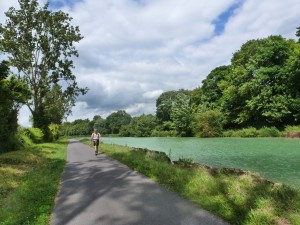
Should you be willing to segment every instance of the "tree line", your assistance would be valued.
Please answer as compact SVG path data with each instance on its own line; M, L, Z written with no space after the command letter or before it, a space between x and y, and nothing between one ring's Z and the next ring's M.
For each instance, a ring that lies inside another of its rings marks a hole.
M264 129L263 133L268 130L273 133L283 129L287 126L299 126L300 122L300 44L298 40L287 39L278 35L254 40L250 40L243 44L240 49L233 54L229 65L220 66L212 70L202 82L202 86L191 90L179 90L167 91L161 94L156 101L156 114L133 117L121 110L113 113L105 119L98 115L94 117L92 121L86 120L77 120L71 123L64 123L62 127L63 134L67 134L65 129L69 129L68 135L89 134L93 128L97 128L104 134L117 134L121 136L190 136L213 137L224 135L224 130L233 129L241 129L250 127L249 132L258 129ZM300 39L300 26L295 35ZM85 127L85 133L81 130Z
M83 38L80 33L79 27L71 25L72 19L69 15L61 11L53 11L49 9L49 4L40 7L37 0L19 0L19 9L12 7L5 13L7 19L4 24L0 24L0 55L7 59L0 63L0 152L14 149L18 147L18 127L17 116L22 105L26 105L30 109L33 128L32 132L46 140L50 141L58 138L59 133L65 135L88 135L94 127L99 129L103 134L109 134L125 136L199 136L210 137L224 135L224 130L252 127L256 129L267 127L275 127L281 129L288 125L299 125L300 115L300 45L299 40L286 39L281 36L272 36L265 38L247 41L238 51L233 54L230 64L218 67L212 70L197 88L193 90L179 90L167 91L161 94L156 101L156 114L133 117L122 110L113 113L104 119L98 114L91 120L79 120L62 124L63 120L71 113L71 108L75 105L76 97L87 93L88 89L79 86L72 71L74 67L72 58L79 56L74 44ZM296 37L300 38L300 28L297 28Z

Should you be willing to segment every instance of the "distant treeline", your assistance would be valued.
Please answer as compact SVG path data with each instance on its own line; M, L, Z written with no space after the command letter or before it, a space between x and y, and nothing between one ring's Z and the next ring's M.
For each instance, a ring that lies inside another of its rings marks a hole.
M243 136L280 136L285 128L297 130L300 123L300 45L299 41L284 38L280 36L270 36L266 38L247 41L238 51L234 53L230 64L214 68L203 81L201 86L193 90L186 90L168 91L161 94L156 101L156 115L143 115L136 117L132 117L123 110L113 113L105 119L98 115L94 117L92 121L87 120L77 120L73 122L65 123L61 126L61 135L85 135L90 134L93 128L98 128L102 134L111 134L123 136L191 136L211 137L220 136ZM300 37L300 28L297 28L296 36ZM243 130L244 132L234 132L234 130Z

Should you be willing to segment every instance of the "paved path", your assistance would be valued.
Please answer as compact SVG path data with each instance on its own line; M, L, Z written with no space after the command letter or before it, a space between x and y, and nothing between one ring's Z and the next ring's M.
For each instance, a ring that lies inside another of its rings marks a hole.
M113 160L104 155L95 156L93 150L89 147L72 139L68 146L67 162L61 183L61 188L52 217L51 225L223 225L227 224L218 218L177 196L144 176Z

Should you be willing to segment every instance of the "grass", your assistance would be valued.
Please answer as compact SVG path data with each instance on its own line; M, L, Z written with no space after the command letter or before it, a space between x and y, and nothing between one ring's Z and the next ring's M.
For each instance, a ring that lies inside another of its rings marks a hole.
M187 166L190 160L183 160L177 165L170 164L165 157L152 153L148 153L136 151L128 147L114 145L100 144L100 151L117 160L127 165L131 168L149 177L172 191L177 193L187 199L204 208L232 224L259 225L267 225L271 224L286 225L292 224L295 225L300 225L300 190L281 184L273 184L251 173L229 173L221 169L217 170L213 170L200 166ZM86 141L87 145L90 142Z
M54 143L47 143L35 145L24 150L15 151L2 154L0 154L0 225L45 225L50 223L50 215L54 206L54 200L57 192L61 174L65 166L66 150L67 142L63 141L61 141Z

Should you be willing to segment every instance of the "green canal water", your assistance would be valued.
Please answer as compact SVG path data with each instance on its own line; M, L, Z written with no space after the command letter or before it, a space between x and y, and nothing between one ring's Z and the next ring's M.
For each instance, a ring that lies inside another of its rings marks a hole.
M238 168L252 171L258 173L263 177L272 181L285 183L294 186L300 187L300 139L270 138L185 138L158 138L154 137L146 138L133 138L103 138L104 143L112 144L125 145L132 147L137 147L146 148L152 150L162 151L171 156L172 161L181 158L191 158L196 162L206 165L216 167L221 167Z

